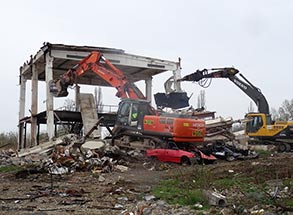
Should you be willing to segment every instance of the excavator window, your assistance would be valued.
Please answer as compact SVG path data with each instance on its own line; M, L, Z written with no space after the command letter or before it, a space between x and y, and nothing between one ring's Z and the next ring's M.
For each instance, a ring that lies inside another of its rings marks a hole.
M121 107L120 114L123 116L128 116L129 114L130 107L130 103L123 103Z
M122 103L118 111L118 121L124 125L128 125L129 123L129 117L131 104L126 102L124 103Z
M263 121L261 116L252 116L252 119L248 122L247 123L247 132L252 133L257 132L263 125Z
M137 126L138 120L138 113L139 115L138 110L138 104L132 104L131 119L131 126Z

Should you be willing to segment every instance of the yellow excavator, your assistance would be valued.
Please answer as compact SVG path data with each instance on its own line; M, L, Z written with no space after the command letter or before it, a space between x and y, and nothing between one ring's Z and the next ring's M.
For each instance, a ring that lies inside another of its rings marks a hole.
M237 86L255 102L258 108L258 113L248 113L245 115L246 127L246 133L250 138L249 143L256 144L272 144L277 145L280 152L288 152L293 150L293 121L273 121L270 114L268 102L262 92L249 81L235 68L228 67L226 68L219 68L198 70L191 74L187 75L178 81L187 81L198 82L199 85L203 87L209 87L212 78L226 78L233 82ZM237 76L239 75L241 79Z

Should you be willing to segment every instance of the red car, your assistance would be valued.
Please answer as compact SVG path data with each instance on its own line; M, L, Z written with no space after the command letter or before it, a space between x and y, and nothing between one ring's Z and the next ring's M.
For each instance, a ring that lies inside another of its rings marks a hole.
M163 162L171 162L185 164L194 164L201 161L206 160L210 161L214 161L217 159L212 155L206 155L199 150L192 152L187 151L179 149L173 142L172 146L173 145L172 147L169 146L168 148L150 149L146 151L146 156L149 157L154 157Z

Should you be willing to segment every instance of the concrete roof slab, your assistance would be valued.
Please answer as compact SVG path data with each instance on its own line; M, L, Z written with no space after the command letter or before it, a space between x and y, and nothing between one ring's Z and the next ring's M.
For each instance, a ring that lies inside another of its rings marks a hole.
M124 73L130 81L134 82L148 79L156 75L166 71L174 71L179 69L179 63L171 61L147 57L125 53L125 51L121 49L107 48L103 47L81 46L58 44L45 43L36 54L20 68L20 74L24 76L29 80L31 79L31 65L36 65L38 72L38 80L45 81L45 62L46 54L48 53L54 58L53 65L53 79L57 78L75 65L82 59L87 56L90 52L95 51L101 52L107 59ZM92 72L88 72L78 80L78 84L83 84L105 86L109 86L109 84Z

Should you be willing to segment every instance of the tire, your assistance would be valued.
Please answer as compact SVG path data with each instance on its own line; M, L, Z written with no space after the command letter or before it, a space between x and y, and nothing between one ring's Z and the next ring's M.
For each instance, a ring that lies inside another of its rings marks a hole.
M288 144L284 143L280 142L282 143L279 143L278 147L278 151L282 153L287 151L287 146L286 145Z
M235 160L236 158L232 155L228 155L226 158L226 160L230 162Z
M188 157L185 156L181 158L181 165L186 166L187 165L191 165L191 163Z
M148 140L147 145L147 147L151 148L152 149L158 148L157 147L157 143L156 142L152 140Z
M194 152L196 156L197 163L201 165L204 164L203 159L202 160L201 156L199 152Z
M291 150L291 145L288 143L286 143L286 152L290 152Z

